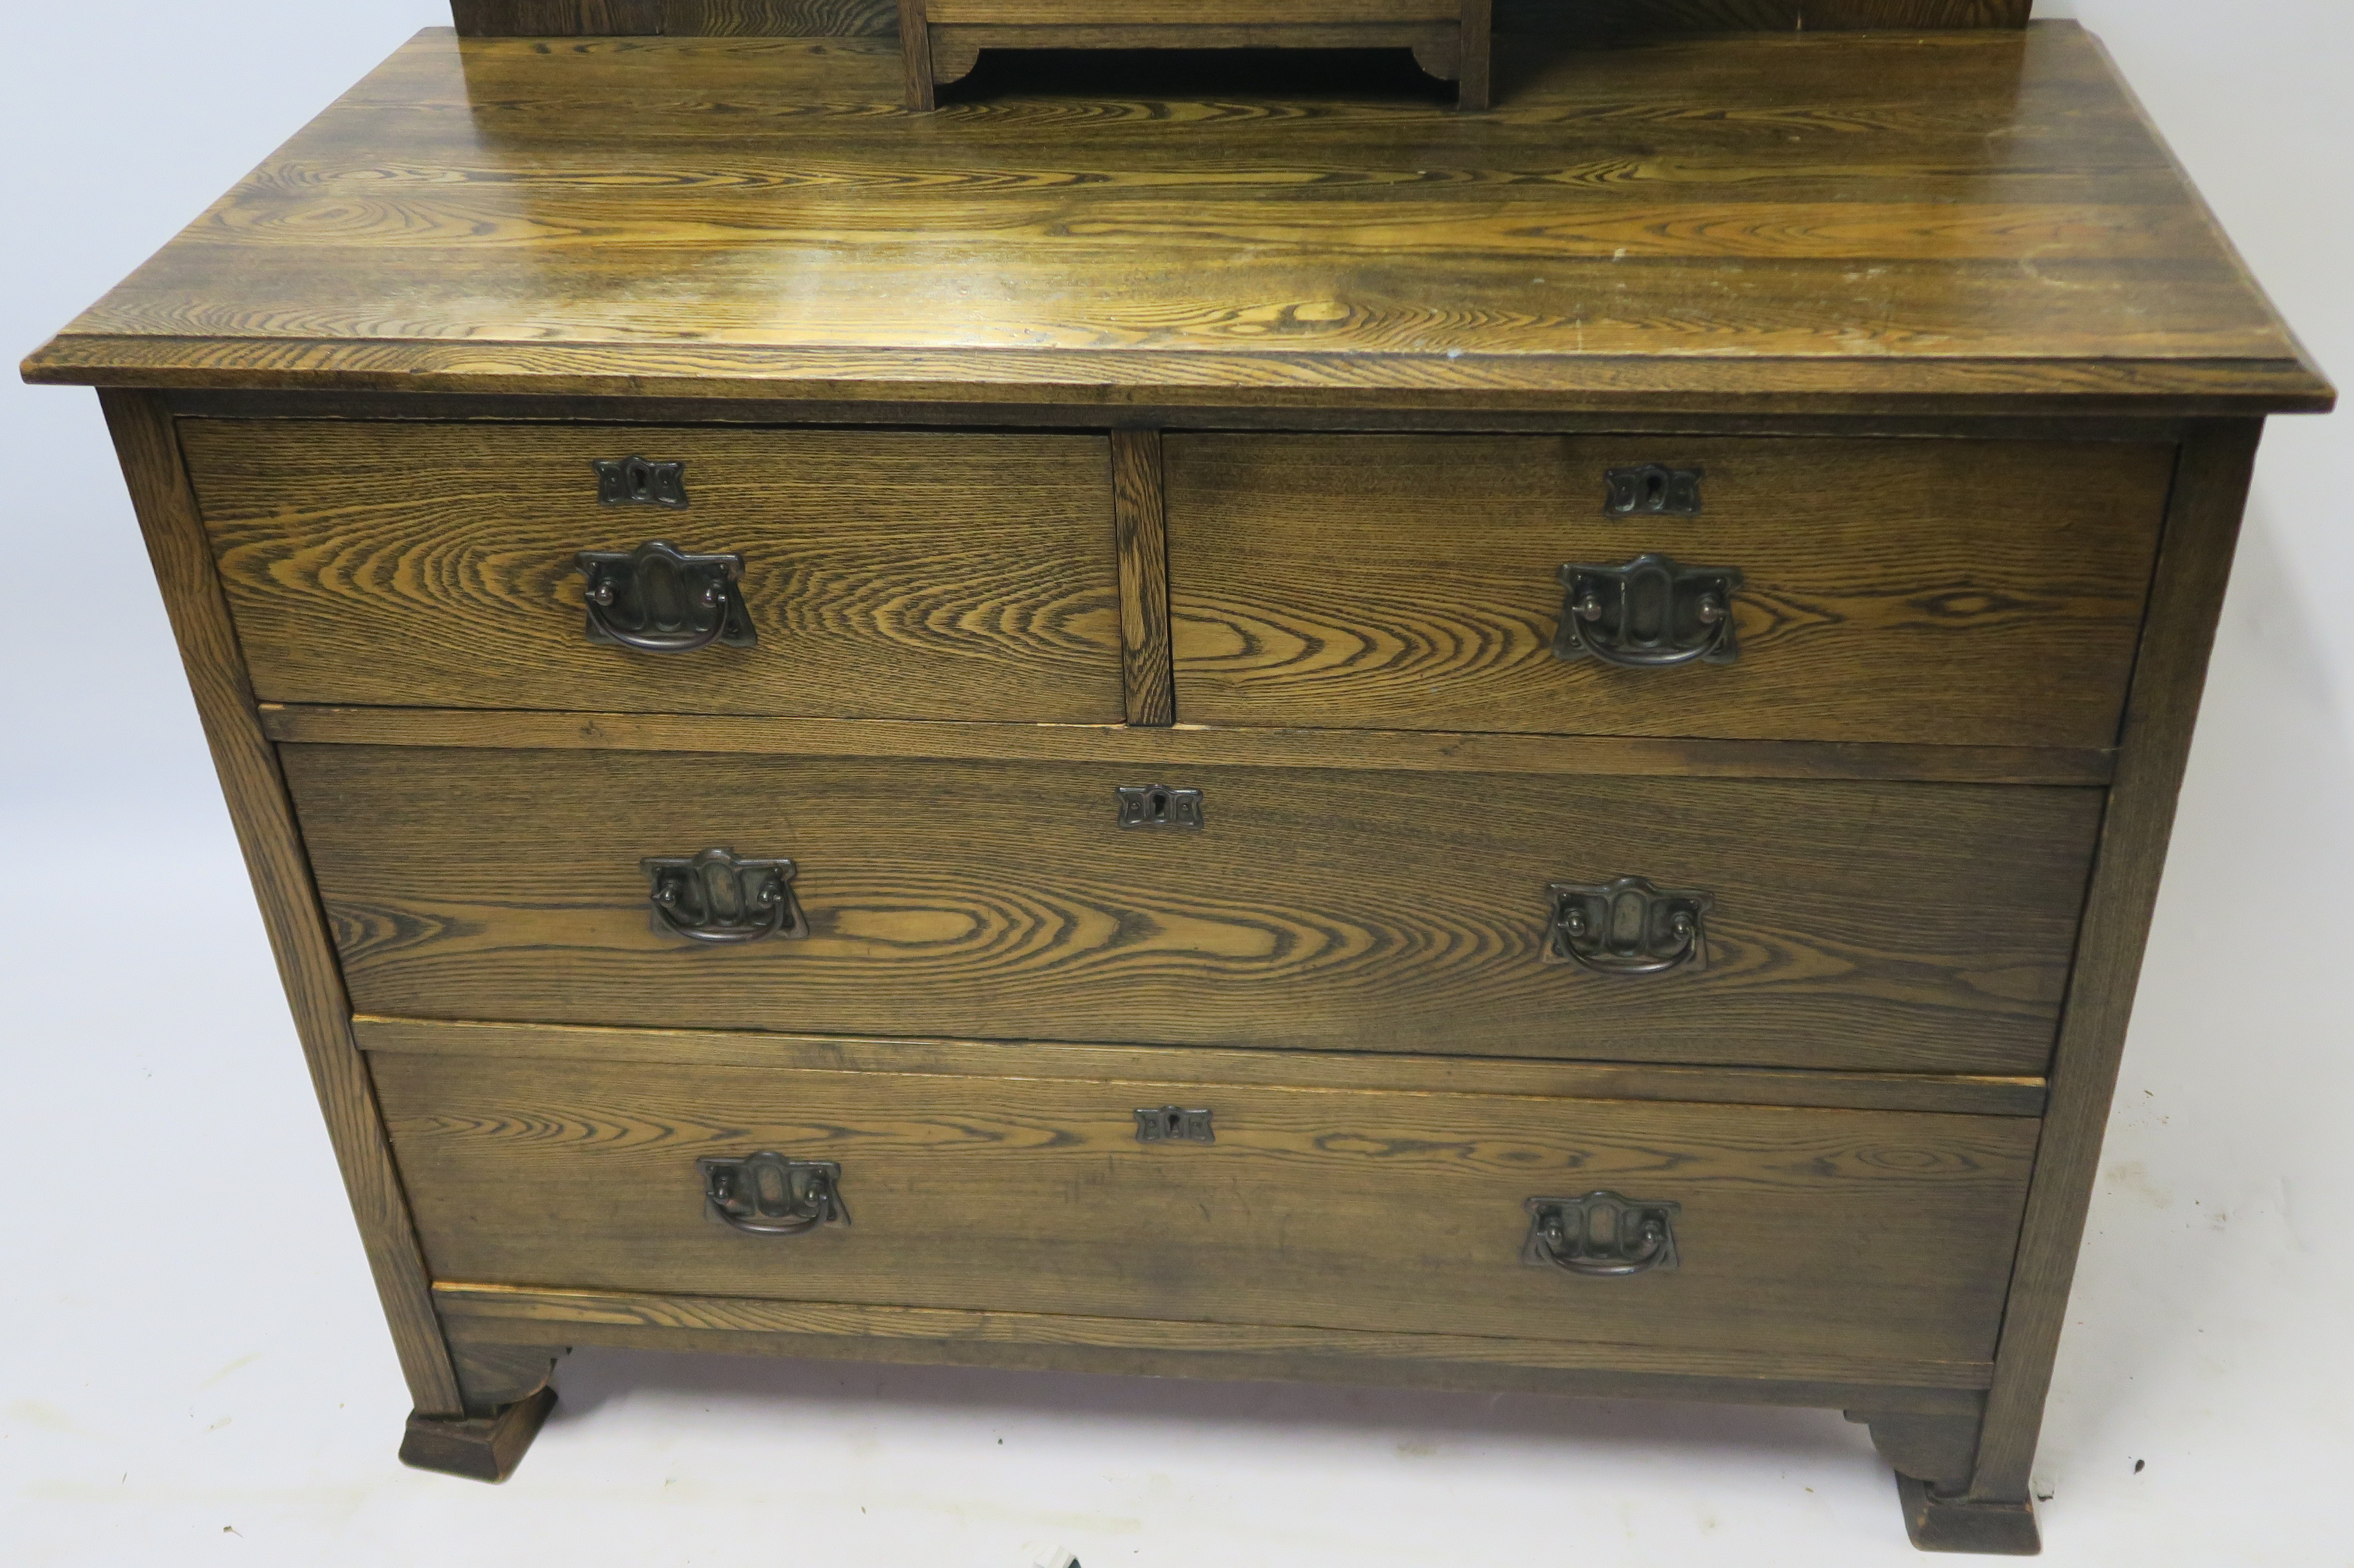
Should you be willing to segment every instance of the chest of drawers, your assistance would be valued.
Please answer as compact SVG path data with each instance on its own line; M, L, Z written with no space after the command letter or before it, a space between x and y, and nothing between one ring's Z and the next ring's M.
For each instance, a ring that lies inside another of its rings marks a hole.
M1604 50L1529 48L1504 108L1484 114L1341 94L1277 104L1020 94L905 115L890 39L419 37L26 366L32 379L101 387L414 1397L410 1462L497 1479L530 1442L563 1349L581 1344L1820 1404L1870 1423L1925 1548L2031 1551L2029 1467L2203 672L2262 418L2331 402L2085 36L2062 24L1930 33L1664 37Z

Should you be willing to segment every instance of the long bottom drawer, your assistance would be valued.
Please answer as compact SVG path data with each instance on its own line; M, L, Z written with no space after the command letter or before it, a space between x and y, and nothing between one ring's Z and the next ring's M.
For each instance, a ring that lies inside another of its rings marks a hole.
M1692 1357L1793 1358L1890 1380L1965 1384L1991 1357L2037 1128L2020 1118L1212 1084L1105 1082L384 1052L373 1057L378 1091L435 1278L453 1282L1617 1344L1654 1366Z

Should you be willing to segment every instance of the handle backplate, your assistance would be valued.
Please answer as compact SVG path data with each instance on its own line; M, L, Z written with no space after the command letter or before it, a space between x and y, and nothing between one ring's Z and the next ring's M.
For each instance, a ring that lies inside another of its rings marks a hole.
M740 944L771 937L802 938L809 929L791 886L798 868L790 859L747 859L723 848L711 848L689 857L648 857L640 863L650 882L649 898L660 925L672 934L711 945Z
M1574 1198L1529 1198L1524 1206L1532 1218L1522 1260L1532 1266L1546 1266L1589 1277L1619 1277L1676 1267L1679 1261L1672 1224L1681 1208L1677 1202L1629 1199L1615 1192L1597 1191Z
M590 642L620 645L649 653L690 652L716 644L735 648L753 648L758 641L738 588L744 564L740 555L690 555L663 541L649 541L628 552L582 551L576 559L586 577L587 634Z
M786 1237L801 1234L826 1225L848 1225L851 1218L840 1192L841 1168L836 1162L790 1160L770 1150L745 1157L697 1159L696 1167L702 1180L707 1216L743 1233Z
M1549 963L1574 963L1596 973L1625 978L1658 975L1680 969L1705 969L1708 958L1705 920L1714 900L1707 892L1661 889L1641 876L1622 876L1598 885L1550 884L1551 928L1544 957Z
M1732 597L1744 579L1737 568L1686 567L1663 555L1646 554L1618 566L1566 564L1558 572L1565 595L1553 650L1557 658L1567 662L1591 657L1627 669L1657 669L1695 663L1730 664L1739 660Z

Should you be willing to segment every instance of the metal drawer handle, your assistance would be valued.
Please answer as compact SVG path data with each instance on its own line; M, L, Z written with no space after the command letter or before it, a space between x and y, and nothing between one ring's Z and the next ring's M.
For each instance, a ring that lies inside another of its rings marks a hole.
M1566 592L1553 651L1556 658L1570 662L1589 656L1625 669L1659 669L1699 662L1725 664L1738 662L1738 642L1731 599L1744 577L1733 567L1687 567L1662 555L1646 554L1620 566L1564 565L1557 575Z
M640 863L650 882L649 899L660 921L670 932L691 940L714 945L739 944L773 937L805 938L809 930L791 887L798 867L790 859L744 859L724 848L710 848L692 857L648 857Z
M797 1236L825 1225L848 1225L851 1220L839 1191L841 1171L837 1162L792 1160L769 1150L740 1158L698 1158L707 1216L751 1235Z
M1544 957L1549 963L1573 962L1596 973L1622 978L1651 977L1684 968L1704 969L1707 963L1705 916L1712 906L1712 895L1703 892L1664 890L1640 876L1622 876L1600 885L1550 884L1551 929Z
M1613 1192L1598 1191L1575 1198L1529 1198L1524 1205L1532 1219L1522 1261L1532 1266L1550 1266L1588 1277L1620 1277L1676 1267L1679 1261L1672 1223L1681 1207L1677 1202L1632 1200Z
M688 653L716 644L739 648L757 647L757 636L738 588L744 563L740 555L685 555L665 541L650 541L628 552L581 551L576 559L586 577L587 633L590 641L658 653Z

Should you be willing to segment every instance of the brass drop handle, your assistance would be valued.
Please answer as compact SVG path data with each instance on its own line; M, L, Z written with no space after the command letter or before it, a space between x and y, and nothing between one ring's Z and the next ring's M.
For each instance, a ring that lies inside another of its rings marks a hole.
M737 1231L762 1236L795 1236L829 1225L847 1226L851 1220L840 1192L841 1169L837 1162L791 1160L770 1150L745 1157L697 1159L696 1165L702 1181L707 1216Z
M1532 1266L1548 1266L1587 1277L1620 1277L1676 1267L1679 1260L1672 1224L1681 1207L1676 1202L1629 1199L1615 1192L1597 1191L1575 1198L1529 1198L1523 1205L1532 1218L1522 1260Z
M1597 885L1550 884L1551 927L1543 956L1549 963L1573 963L1595 973L1618 978L1649 978L1681 969L1705 969L1708 957L1705 921L1713 903L1712 895L1700 891L1662 889L1641 876L1623 876Z
M1744 578L1736 568L1685 567L1662 555L1648 554L1618 566L1564 564L1557 575L1566 592L1553 652L1565 662L1590 657L1624 669L1663 669L1698 662L1723 664L1738 662L1739 650L1731 598Z
M738 588L744 564L740 555L687 555L667 542L649 541L628 552L581 551L576 560L586 577L587 635L590 642L621 646L645 652L675 654L695 652L716 644L741 648L757 647L757 636Z
M649 900L662 927L676 936L708 945L736 945L774 937L801 939L809 930L791 887L798 869L790 859L748 859L722 848L711 848L691 857L647 857L640 864L650 882Z

